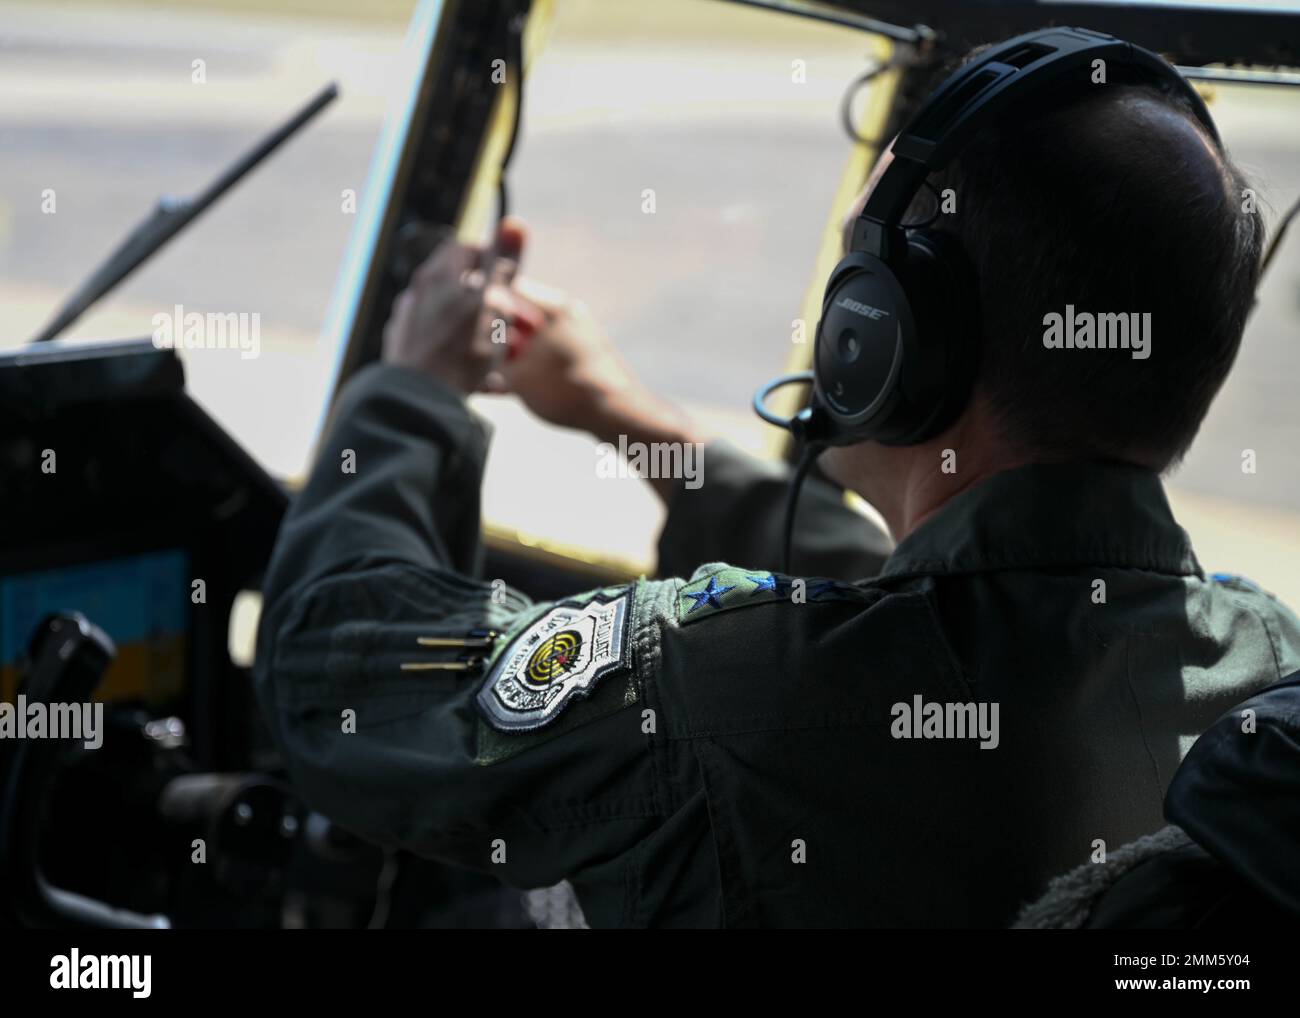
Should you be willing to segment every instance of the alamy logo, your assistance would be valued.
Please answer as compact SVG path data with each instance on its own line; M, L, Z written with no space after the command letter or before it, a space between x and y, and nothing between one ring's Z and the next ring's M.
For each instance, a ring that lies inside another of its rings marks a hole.
M1064 313L1050 312L1043 317L1044 330L1043 342L1045 349L1132 349L1132 359L1145 360L1151 355L1151 313L1104 313L1076 312L1073 304L1067 304Z
M19 694L14 704L0 701L0 739L55 739L82 740L85 749L99 749L103 740L103 718L104 706L102 702L71 703L47 703L37 700L29 702L25 694Z
M595 448L597 477L603 479L635 477L657 479L684 479L686 489L696 490L703 485L703 443L654 443L629 442L626 435L618 435L618 445L606 442L599 443Z
M836 306L871 319L876 320L889 316L889 312L860 302L844 296L836 302Z
M995 749L999 744L999 704L995 702L926 702L920 694L914 696L911 703L903 702L895 703L890 710L894 719L890 729L892 737L896 739L980 739L980 749Z
M151 955L81 955L79 949L72 948L69 955L54 955L51 960L50 986L54 989L130 989L134 998L148 998L151 992Z
M156 349L239 349L242 360L256 359L260 354L260 312L207 313L187 312L178 303L170 312L159 312L152 316L152 342Z

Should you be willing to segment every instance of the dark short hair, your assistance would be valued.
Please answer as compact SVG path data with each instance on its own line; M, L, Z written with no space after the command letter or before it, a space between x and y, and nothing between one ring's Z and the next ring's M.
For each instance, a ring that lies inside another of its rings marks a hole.
M1189 103L1150 84L1101 84L1051 107L998 125L980 136L931 181L937 189L953 188L956 212L939 216L934 228L956 233L979 279L981 356L975 387L993 411L1007 441L1036 457L1120 459L1166 470L1184 456L1235 359L1258 283L1264 238L1262 216L1243 211L1244 176L1196 124L1209 149L1188 148L1185 129L1158 122L1169 108L1195 123ZM1151 313L1151 356L1142 361L1123 349L1051 349L1044 347L1044 316L1072 304L1079 313ZM935 200L922 191L909 214L924 216Z

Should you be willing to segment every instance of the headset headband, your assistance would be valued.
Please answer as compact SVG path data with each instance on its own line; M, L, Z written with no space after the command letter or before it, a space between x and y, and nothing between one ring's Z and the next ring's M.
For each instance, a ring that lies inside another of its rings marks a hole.
M1212 119L1199 94L1169 63L1153 52L1111 36L1081 28L1049 28L1027 33L1002 43L956 70L936 89L892 145L893 159L872 191L860 216L853 224L850 249L885 258L898 241L903 216L928 175L946 165L976 132L1034 93L1040 93L1099 59L1140 77L1168 84L1191 103L1194 114L1218 147L1222 145Z

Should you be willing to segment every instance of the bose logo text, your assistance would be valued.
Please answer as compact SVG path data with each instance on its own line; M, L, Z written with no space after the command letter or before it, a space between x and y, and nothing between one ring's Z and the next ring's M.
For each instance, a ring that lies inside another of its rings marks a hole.
M840 307L857 314L876 320L889 316L888 312L845 297L836 302L836 306Z

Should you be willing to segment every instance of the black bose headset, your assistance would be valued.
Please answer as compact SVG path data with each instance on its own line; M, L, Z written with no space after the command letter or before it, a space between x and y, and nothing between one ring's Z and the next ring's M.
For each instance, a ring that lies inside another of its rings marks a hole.
M920 443L944 430L961 412L969 396L980 348L977 280L955 237L932 228L911 228L902 218L930 174L945 167L977 133L1034 100L1092 86L1093 61L1104 61L1107 81L1146 81L1184 97L1217 146L1218 133L1200 96L1173 66L1153 52L1105 34L1079 28L1048 28L1024 34L992 47L954 72L932 93L892 145L892 158L852 226L849 249L830 275L816 333L812 372L783 376L765 385L754 398L755 410L767 421L789 429L806 448L787 501L785 565L787 569L797 488L817 451L826 446L873 440L896 446ZM792 418L780 418L765 409L766 396L782 385L809 381L814 384L809 404Z

